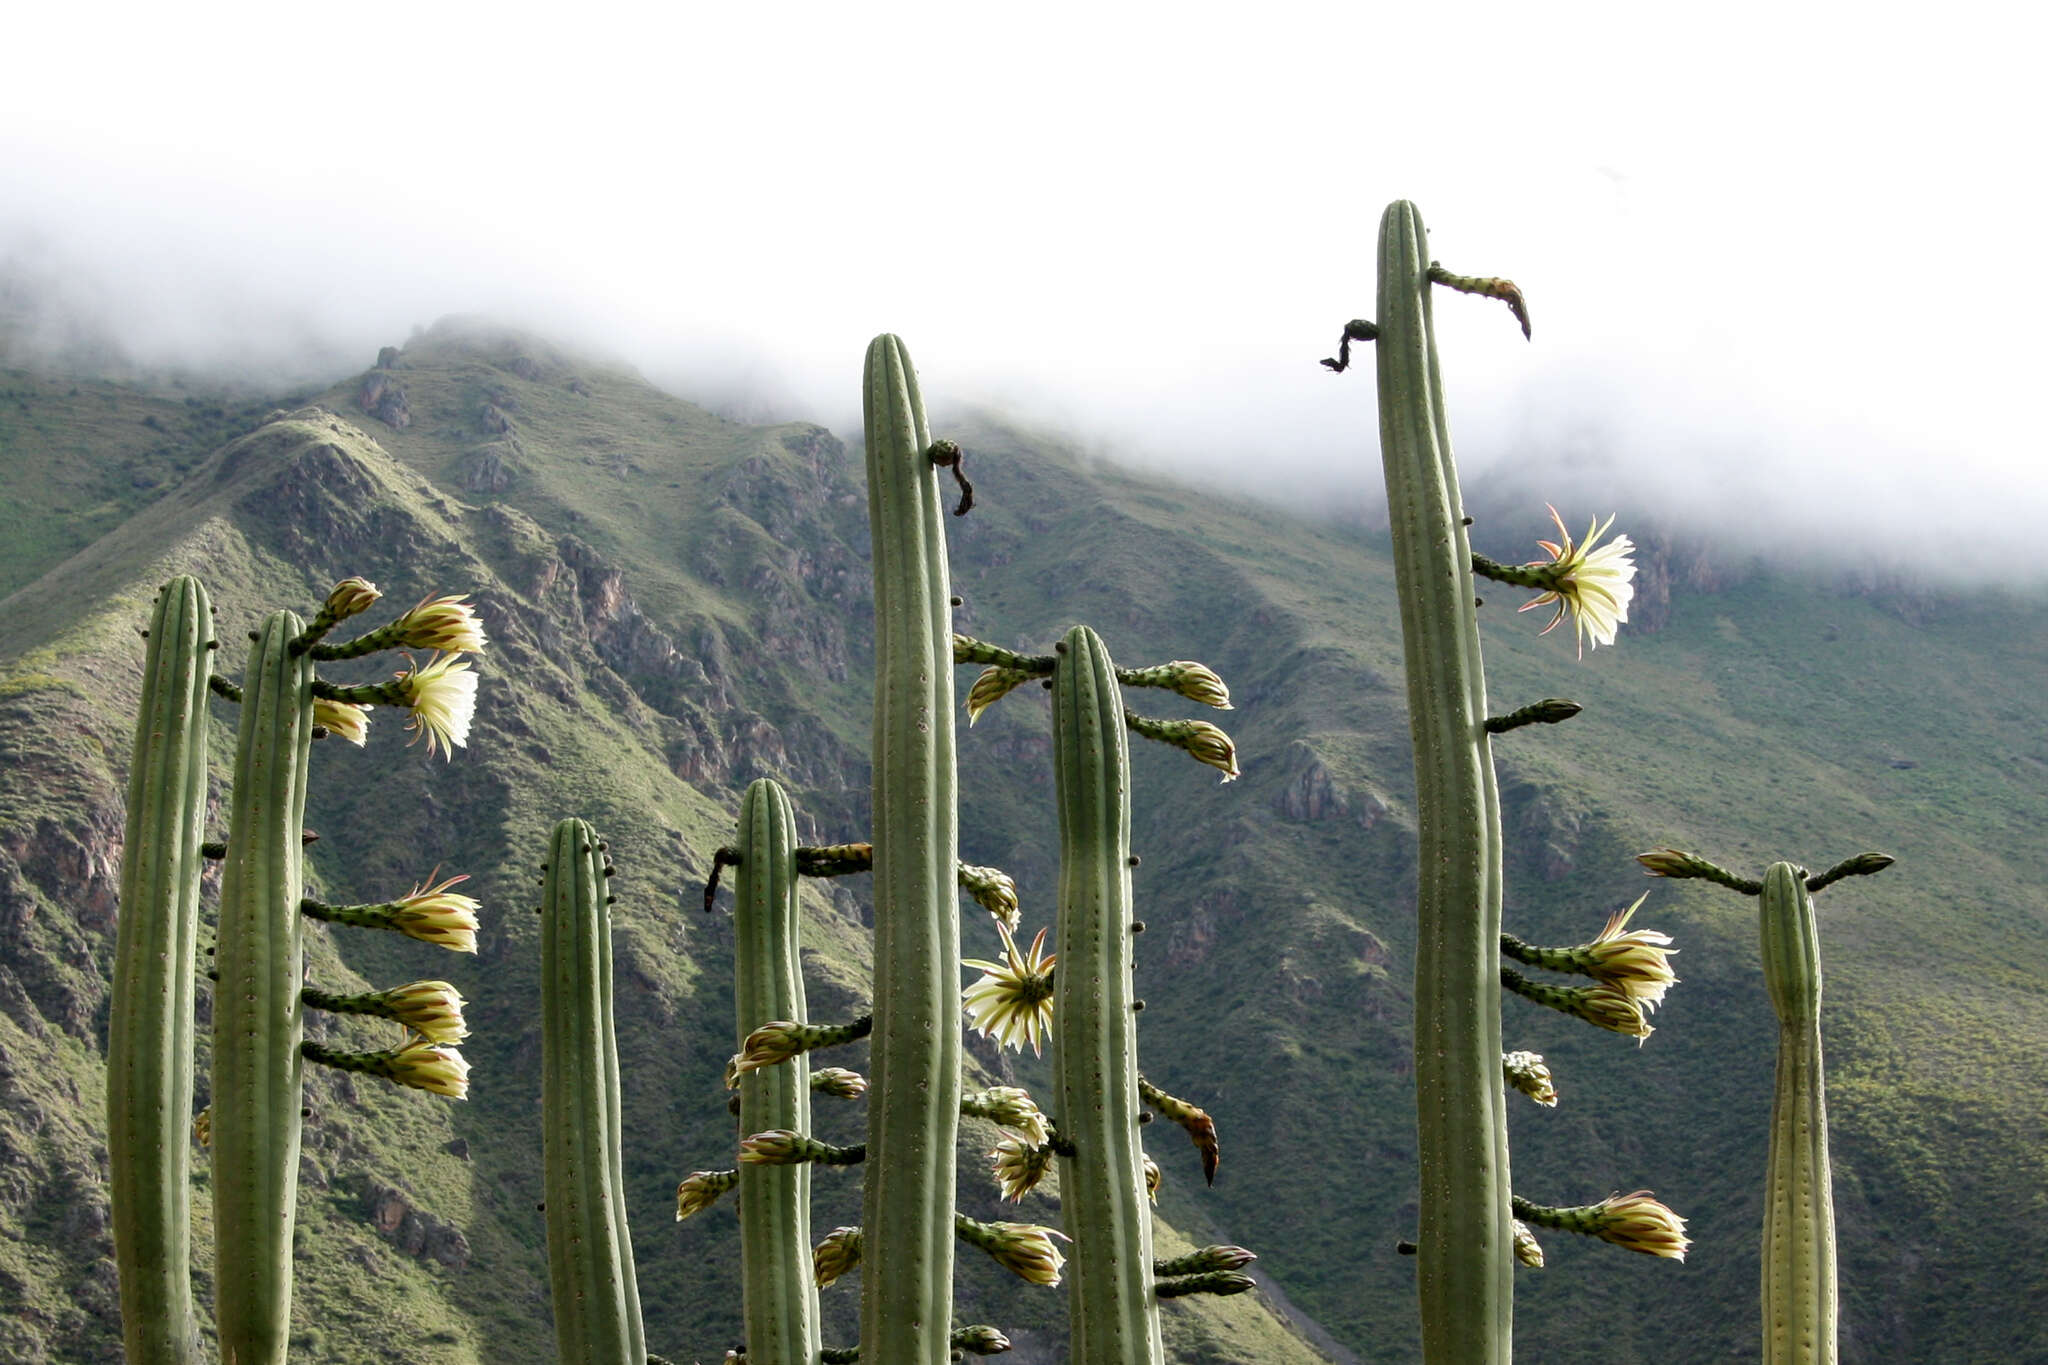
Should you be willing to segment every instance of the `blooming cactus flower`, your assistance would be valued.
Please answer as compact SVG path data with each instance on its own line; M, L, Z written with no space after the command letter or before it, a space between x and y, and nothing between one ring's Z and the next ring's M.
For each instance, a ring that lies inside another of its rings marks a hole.
M1027 953L1020 952L1007 926L997 925L1006 952L1003 963L965 958L964 965L982 970L986 974L963 991L963 1000L973 1027L1004 1045L1019 1049L1028 1041L1036 1054L1041 1053L1044 1034L1049 1030L1053 1006L1053 972L1057 954L1042 953L1047 930L1041 928Z
M1625 623L1634 591L1633 542L1622 535L1602 546L1596 543L1612 523L1612 515L1605 522L1593 521L1582 545L1574 542L1554 507L1549 508L1561 542L1539 541L1539 545L1551 556L1549 563L1535 562L1530 566L1553 571L1555 586L1522 607L1522 611L1553 604L1556 611L1544 634L1571 616L1581 657L1590 638L1594 647L1613 644L1620 624Z

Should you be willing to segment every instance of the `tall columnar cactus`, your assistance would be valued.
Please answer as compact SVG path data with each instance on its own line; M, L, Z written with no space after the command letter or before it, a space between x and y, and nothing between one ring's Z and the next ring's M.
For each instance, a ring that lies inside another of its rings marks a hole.
M565 818L554 827L544 877L541 997L543 1041L542 1113L548 1246L558 1348L568 1365L641 1365L647 1354L624 1200L619 1064L612 1022L613 985L606 847L588 822Z
M770 779L758 779L747 788L740 813L734 911L736 1040L742 1048L753 1029L771 1021L808 1022L800 963L794 816L784 789ZM742 1163L738 1169L745 1331L749 1361L757 1365L813 1365L819 1349L818 1296L812 1274L809 1219L810 1165ZM750 1070L738 1078L740 1133L750 1135L777 1129L809 1134L811 1068L801 1052L782 1065Z
M296 614L283 610L269 617L254 642L242 694L219 917L211 1111L216 1249L216 1308L223 1365L275 1365L285 1359L292 1278L292 1248L301 1129L302 833L313 723L313 659L295 645L305 626Z
M876 673L872 771L875 899L874 1008L867 1168L863 1196L864 1263L860 1336L864 1358L900 1365L939 1365L947 1359L954 1251L955 1158L963 1034L958 1009L957 802L951 672L950 586L937 467L915 373L900 340L884 334L870 344L864 365L864 421L875 595Z
M1152 1231L1141 1138L1133 957L1130 777L1122 695L1108 651L1094 631L1077 625L1063 638L1052 679L1053 756L1062 850L1058 910L1059 966L1053 1015L1053 1072L1061 1134L1067 1141L1059 1159L1062 1216L1074 1243L1069 1266L1071 1356L1075 1361L1162 1365L1163 1349L1153 1278Z
M1768 1161L1762 1255L1763 1358L1767 1365L1831 1365L1836 1359L1836 1260L1822 1046L1819 1022L1822 982L1814 908L1803 870L1781 861L1766 870L1759 907L1764 979L1780 1025Z
M109 1023L108 1146L114 1243L119 1274L126 1359L136 1365L186 1365L199 1359L190 1267L190 1132L193 1100L194 1004L203 822L207 789L208 683L214 638L209 597L197 579L182 575L163 586L151 619L127 797L118 930Z
M1435 1362L1506 1362L1511 1356L1513 1243L1500 1024L1501 840L1499 800L1491 753L1470 547L1449 435L1433 332L1431 265L1424 226L1415 205L1400 200L1387 208L1380 231L1377 358L1381 444L1401 616L1416 783L1419 881L1415 1043L1420 1179L1418 1275L1426 1359Z

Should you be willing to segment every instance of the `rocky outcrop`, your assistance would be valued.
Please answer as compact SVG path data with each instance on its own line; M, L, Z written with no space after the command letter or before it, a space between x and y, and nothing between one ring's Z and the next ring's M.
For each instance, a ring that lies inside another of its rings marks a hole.
M360 410L395 429L403 429L411 425L413 420L403 388L385 370L376 370L365 376L357 394L356 401Z
M366 1214L379 1233L396 1249L415 1259L430 1259L453 1270L468 1266L471 1253L467 1238L459 1228L416 1207L408 1193L392 1185L373 1179L366 1179L361 1193Z

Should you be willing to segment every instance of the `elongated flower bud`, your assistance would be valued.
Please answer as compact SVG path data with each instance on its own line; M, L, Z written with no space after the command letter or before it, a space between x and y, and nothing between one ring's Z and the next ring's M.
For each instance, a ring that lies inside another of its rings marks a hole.
M379 1076L395 1083L460 1100L467 1098L469 1065L455 1048L416 1038L398 1049L369 1052L344 1052L309 1041L301 1044L301 1053L311 1061L337 1069Z
M1127 711L1126 722L1131 729L1143 737L1182 748L1198 761L1223 771L1225 783L1240 776L1236 760L1234 743L1224 731L1209 722L1196 720L1166 721L1143 717Z
M472 606L458 595L426 598L390 626L400 647L451 653L483 650L487 643L483 628Z
M983 1323L957 1329L952 1332L949 1343L955 1350L982 1356L1004 1353L1012 1349L1012 1342L995 1327Z
M1018 669L991 666L979 674L970 688L965 704L970 726L976 722L982 712L1013 690L1031 680L1035 674Z
M1528 1268L1542 1268L1546 1262L1542 1247L1526 1223L1515 1218L1512 1222L1513 1234L1513 1251L1518 1264Z
M740 1173L735 1169L694 1172L677 1186L676 1220L680 1221L713 1206L723 1194L737 1185Z
M1241 1293L1256 1287L1256 1281L1248 1276L1236 1272L1215 1271L1160 1281L1155 1286L1155 1295L1161 1299L1203 1294L1226 1296Z
M1647 1255L1683 1261L1691 1243L1684 1233L1686 1220L1653 1198L1649 1191L1637 1191L1630 1194L1612 1196L1594 1205L1557 1208L1536 1205L1517 1197L1512 1200L1514 1216L1530 1224L1593 1236Z
M1139 669L1117 669L1116 676L1120 685L1164 688L1203 704L1219 709L1233 709L1228 690L1222 679L1204 664L1189 660L1177 660L1165 664Z
M813 1025L784 1020L771 1021L753 1030L744 1041L741 1053L735 1059L727 1078L729 1088L737 1083L737 1075L781 1063L803 1053L822 1047L842 1045L870 1035L873 1023L871 1014L845 1024L833 1025Z
M461 1010L466 1002L448 981L418 981L386 991L342 996L309 988L301 992L306 1005L331 1012L373 1016L395 1021L432 1043L456 1043L469 1035Z
M363 577L349 577L337 583L331 590L323 606L321 615L329 616L335 623L360 614L383 596L373 583Z
M1179 1257L1155 1261L1154 1272L1158 1278L1170 1278L1221 1271L1235 1271L1258 1259L1255 1253L1237 1245L1210 1245Z
M1157 1163L1147 1153L1143 1160L1143 1178L1148 1199L1156 1205L1159 1191L1163 1183L1163 1172Z
M1651 875L1674 879L1705 879L1747 895L1759 895L1762 890L1762 881L1744 878L1697 855L1670 848L1660 848L1639 855L1635 858Z
M1503 986L1527 999L1581 1019L1598 1027L1643 1040L1655 1031L1645 1018L1643 1002L1605 984L1577 988L1558 987L1532 981L1510 968L1502 967L1500 975Z
M747 1164L772 1165L811 1162L828 1165L855 1165L865 1158L865 1144L839 1148L788 1129L774 1129L746 1137L740 1142L739 1161Z
M1055 1288L1060 1282L1065 1259L1053 1240L1072 1241L1065 1234L1048 1227L1001 1221L984 1223L956 1213L956 1230L960 1238L983 1251L1014 1274L1031 1283Z
M865 1092L868 1084L866 1078L850 1069L838 1067L827 1067L814 1070L810 1074L810 1087L814 1092L836 1098L853 1099L861 1097Z

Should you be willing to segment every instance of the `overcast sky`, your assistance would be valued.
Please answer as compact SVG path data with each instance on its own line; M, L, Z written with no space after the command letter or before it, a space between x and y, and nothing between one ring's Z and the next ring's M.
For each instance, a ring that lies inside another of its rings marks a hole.
M569 7L29 6L8 18L9 77L0 84L0 256L59 283L78 309L103 309L140 353L235 361L332 343L351 369L438 315L479 311L611 348L657 379L709 398L754 391L759 409L855 428L859 357L878 330L905 337L932 400L997 401L1106 452L1285 493L1350 468L1362 499L1377 480L1370 368L1335 377L1319 368L1345 318L1371 315L1374 226L1389 199L1415 199L1450 270L1514 277L1531 300L1533 345L1494 302L1447 296L1437 306L1454 431L1469 484L1506 460L1538 461L1574 521L1609 511L1697 515L1731 536L1811 536L1924 565L2009 569L2048 525L2041 284L2041 20L2011 7L1923 6L1911 27L1875 7L1559 5L1242 6L782 4Z

